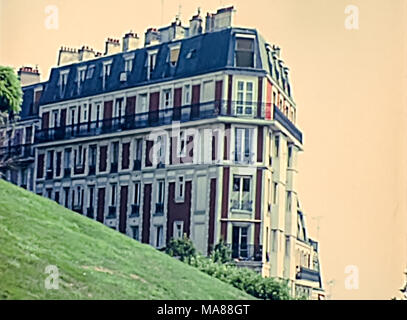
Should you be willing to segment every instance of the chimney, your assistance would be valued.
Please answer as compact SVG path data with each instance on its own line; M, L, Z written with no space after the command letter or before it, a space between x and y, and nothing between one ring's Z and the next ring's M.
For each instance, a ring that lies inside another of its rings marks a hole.
M212 32L214 28L214 14L212 14L208 12L206 17L205 26L205 33Z
M79 61L84 61L89 60L95 58L96 55L93 49L88 47L89 46L82 46L78 53L79 53Z
M40 74L37 67L36 66L34 70L32 67L29 67L24 66L19 69L18 74L21 84L21 86L26 86L40 82Z
M108 38L105 44L105 55L109 55L113 54L121 52L120 51L120 41L117 39Z
M159 31L155 28L148 28L145 34L145 46L153 45L161 43L160 42L160 35Z
M217 10L216 14L212 14L208 13L206 19L206 32L216 31L228 28L232 26L233 22L233 16L235 11L233 6L229 6L231 7L224 8Z
M124 35L123 40L123 49L122 47L123 52L124 52L136 49L139 47L139 38L137 34L130 31L130 32Z
M276 58L280 58L280 47L279 47L275 45L274 44L272 48L273 50L273 54L274 54L278 57Z
M197 15L193 16L190 21L190 23L189 36L193 36L198 35L202 33L202 18L200 15L200 8L198 8L198 10Z
M66 65L69 64L74 63L79 61L79 54L76 49L65 47L61 47L59 51L58 62L58 66Z

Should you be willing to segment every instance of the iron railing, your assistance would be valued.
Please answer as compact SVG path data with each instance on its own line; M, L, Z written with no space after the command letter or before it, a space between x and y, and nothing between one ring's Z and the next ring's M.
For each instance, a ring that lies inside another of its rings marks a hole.
M18 145L12 145L8 146L0 147L0 159L4 160L5 159L14 158L25 159L34 158L34 151L33 144L22 144Z
M77 124L69 124L55 128L36 130L35 137L35 143L40 143L58 140L65 140L80 137L84 137L135 129L166 125L170 125L174 121L184 122L214 118L220 116L226 116L251 119L265 119L265 106L270 107L270 103L260 103L254 102L248 103L251 107L251 113L239 113L237 106L243 105L237 101L230 101L223 100L217 101L206 102L148 112L122 116L113 118L86 122ZM290 120L276 107L274 107L274 119L280 123L297 139L302 143L302 134ZM262 109L258 113L258 107Z
M320 280L320 275L319 271L310 269L302 266L299 266L298 269L299 269L297 273L296 274L296 279L313 281L315 282L319 282Z

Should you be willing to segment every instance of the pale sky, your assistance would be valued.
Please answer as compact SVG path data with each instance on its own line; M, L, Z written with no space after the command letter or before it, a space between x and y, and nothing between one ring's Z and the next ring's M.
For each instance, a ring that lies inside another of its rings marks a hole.
M172 22L181 4L181 19L185 25L200 6L204 16L207 11L214 12L220 7L233 4L237 10L235 25L256 28L270 44L278 44L282 49L282 58L289 67L294 97L298 112L298 126L303 130L305 151L299 156L299 197L306 216L310 236L317 239L317 221L319 216L319 236L324 283L333 279L332 297L339 299L389 299L394 296L400 297L399 291L405 280L403 272L407 264L407 232L406 193L407 189L406 158L406 96L403 90L406 86L406 22L405 15L407 4L404 0L242 0L231 1L209 0L123 0L107 1L85 0L0 0L0 64L17 68L23 65L38 65L44 81L48 76L50 68L56 64L58 49L62 46L78 47L88 45L103 52L105 39L109 37L120 38L131 30L142 36L148 27L161 26ZM345 7L351 4L359 8L359 30L346 30L344 23L346 18ZM359 289L349 290L345 288L346 266L356 266L359 271ZM56 6L59 16L57 29L46 29L46 8L50 5Z

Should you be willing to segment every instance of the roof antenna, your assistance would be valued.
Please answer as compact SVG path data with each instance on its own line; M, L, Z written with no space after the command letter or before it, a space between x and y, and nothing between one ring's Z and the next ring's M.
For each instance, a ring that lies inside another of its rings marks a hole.
M163 19L164 5L164 0L161 0L161 25L163 25Z

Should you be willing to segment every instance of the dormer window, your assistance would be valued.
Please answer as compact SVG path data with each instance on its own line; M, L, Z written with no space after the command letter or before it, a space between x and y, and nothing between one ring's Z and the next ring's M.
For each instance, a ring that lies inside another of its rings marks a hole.
M111 70L111 63L104 63L103 68L103 77L110 76Z
M153 72L155 68L157 55L157 51L152 51L148 53L147 62L147 79L148 81L151 77L152 73Z
M87 66L78 68L77 75L77 82L78 94L80 93L81 83L84 82L86 74L86 67Z
M169 58L171 66L175 67L177 64L179 57L180 51L180 47L179 45L171 48L170 49L170 56Z
M62 96L64 94L67 84L68 77L69 71L70 70L65 70L60 72L59 79L60 95Z
M236 59L235 58L236 67L245 67L254 68L254 38L238 37L236 39L235 55Z
M124 72L132 72L133 66L133 61L135 56L134 53L132 54L128 54L124 55L124 64L125 62L124 68Z
M92 78L94 73L95 67L96 66L93 65L89 66L88 71L87 69L86 79L90 79Z

